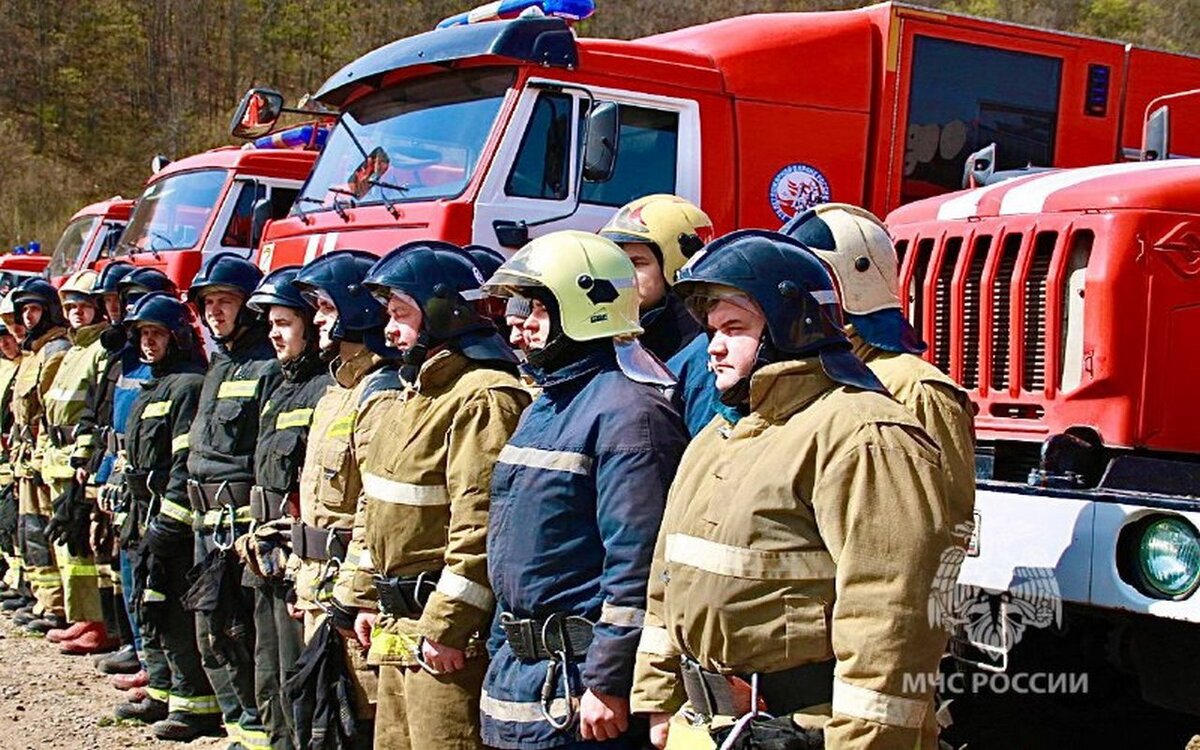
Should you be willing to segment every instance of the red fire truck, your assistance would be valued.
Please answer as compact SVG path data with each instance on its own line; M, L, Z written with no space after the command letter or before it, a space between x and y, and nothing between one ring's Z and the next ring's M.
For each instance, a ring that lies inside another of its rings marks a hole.
M182 289L187 287L205 255L228 250L252 258L266 222L286 215L316 160L317 151L302 144L297 147L274 148L265 143L255 148L221 147L171 162L158 165L138 200L112 257L131 259L137 264L161 267Z
M340 114L328 144L289 217L272 223L260 258L265 265L302 262L330 249L349 247L383 252L409 239L434 237L495 246L517 247L526 236L563 228L596 229L621 203L651 192L673 192L700 202L720 227L776 227L800 209L829 199L866 205L881 215L903 203L960 188L967 154L995 141L1001 170L1032 165L1067 167L1121 161L1140 144L1141 115L1149 100L1169 90L1200 85L1200 59L1132 47L1120 43L885 3L852 11L750 15L630 41L576 37L564 19L544 15L452 26L405 38L370 52L334 74L312 98L317 105ZM286 108L276 92L253 90L234 117L235 135L262 136Z
M1136 677L1143 698L1162 707L1200 715L1200 697L1193 688L1200 661L1194 648L1200 626L1200 404L1191 394L1200 372L1200 158L1096 166L1032 174L903 206L886 219L899 251L907 315L929 344L928 359L968 388L978 408L977 527L958 582L992 627L973 628L971 616L965 617L967 649L988 669L1003 670L1031 638L1049 646L1058 664L1069 670L1108 668ZM1169 138L1195 135L1178 128L1159 133L1158 156L1180 150ZM1169 114L1165 108L1152 117L1148 133Z
M61 236L49 261L47 273L56 285L77 270L109 256L116 247L119 238L129 220L134 201L116 196L85 206L72 217Z

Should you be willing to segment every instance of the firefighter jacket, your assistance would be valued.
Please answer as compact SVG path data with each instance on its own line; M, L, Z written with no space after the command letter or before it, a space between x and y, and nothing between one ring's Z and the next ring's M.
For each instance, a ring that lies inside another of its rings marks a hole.
M380 424L387 400L399 391L400 383L396 370L363 345L342 343L343 356L330 365L334 382L315 405L300 482L301 523L321 529L352 529L362 490L360 466ZM332 580L326 580L326 563L315 559L300 559L295 577L298 609L318 614L333 592ZM362 562L357 553L343 560L342 570L348 572Z
M195 419L192 423L188 469L192 479L201 483L236 482L253 483L255 450L260 430L260 416L262 408L281 377L280 366L261 326L255 325L213 354L206 376Z
M361 470L366 505L357 519L352 551L363 545L370 563L355 570L346 584L353 587L355 602L373 599L373 575L407 578L424 574L436 579L436 589L418 592L429 597L419 618L382 613L371 640L369 663L415 666L414 652L421 638L467 651L469 655L483 653L482 635L490 622L494 600L487 582L486 544L489 499L494 465L530 400L514 372L469 359L445 348L424 361L414 385L407 385L388 407L384 417L390 439L374 441Z
M22 350L14 360L0 358L0 433L3 437L3 451L0 455L0 488L9 486L13 482L12 459L14 417L12 407L15 378L21 361L25 354Z
M188 467L190 444L189 430L195 417L206 379L201 365L193 362L181 362L166 368L141 386L140 392L132 405L125 428L127 465L125 470L130 486L146 486L159 499L155 521L183 537L190 534L194 515L187 496ZM190 545L181 545L181 555L190 556L192 551ZM146 498L137 498L135 493L138 513Z
M678 671L681 653L697 661L703 668L724 674L770 673L836 658L831 717L824 734L829 748L915 748L931 709L932 693L912 693L904 675L936 673L947 635L928 622L927 609L941 555L951 545L943 465L937 446L908 411L884 395L841 386L829 379L816 361L789 361L765 366L751 378L750 413L733 424L716 418L689 446L672 487L650 570L647 614L640 641L631 707L634 712L673 712L685 701Z
M97 387L90 395L80 416L76 430L77 440L88 434L97 447L89 468L94 475L93 483L102 484L108 481L115 467L119 473L118 454L123 453L124 431L133 402L140 393L140 385L151 378L151 366L141 360L139 350L131 344L127 344L108 357Z
M700 333L665 363L678 382L674 394L676 404L682 416L690 436L694 437L710 421L720 408L719 395L715 383L715 374L710 370L708 353L709 337L704 333Z
M580 616L594 623L593 638L584 658L559 677L576 697L588 689L611 695L627 695L631 686L634 654L642 626L649 563L668 488L686 443L686 433L676 412L658 388L631 380L619 369L613 349L604 347L553 373L537 377L544 390L525 413L494 469L487 547L489 579L498 604L487 648L492 657L481 698L482 736L486 745L504 748L548 748L575 742L575 728L559 732L541 716L540 697L550 662L518 660L501 627L502 612L517 618L543 619L550 615ZM550 686L557 699L549 710L559 721L566 713L562 682Z
M688 344L703 331L702 327L678 296L668 290L661 304L643 313L639 319L644 331L638 338L642 345L662 361L666 362Z
M25 345L26 352L19 365L15 376L12 405L14 420L14 432L17 443L14 453L14 472L17 477L30 478L40 474L41 464L41 445L36 441L42 423L44 396L50 389L63 357L70 346L65 327L55 327L48 330L41 336Z
M44 397L45 442L42 475L45 480L69 480L74 476L76 467L89 466L93 454L97 449L96 436L90 432L75 433L89 399L94 399L99 390L101 377L106 368L108 353L101 343L100 336L108 327L107 321L80 328L70 334L72 345L64 355L50 387Z
M975 477L974 408L964 389L930 363L913 354L888 352L871 346L851 331L851 339L855 346L855 352L895 398L915 416L925 430L941 447L944 465L949 476L949 507L953 529L964 523L972 523L975 494Z
M255 453L256 484L275 493L287 495L298 490L300 481L300 471L304 461L309 430L315 406L332 382L331 374L316 351L303 353L294 359L281 363L282 378L263 408L259 435Z

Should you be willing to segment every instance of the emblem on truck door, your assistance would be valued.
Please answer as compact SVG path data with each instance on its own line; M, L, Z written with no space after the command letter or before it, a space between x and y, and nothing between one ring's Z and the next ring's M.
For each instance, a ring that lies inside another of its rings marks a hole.
M781 222L786 222L798 214L816 205L829 202L831 198L830 186L824 175L816 168L804 163L795 163L784 167L777 172L771 183L769 197L772 208Z

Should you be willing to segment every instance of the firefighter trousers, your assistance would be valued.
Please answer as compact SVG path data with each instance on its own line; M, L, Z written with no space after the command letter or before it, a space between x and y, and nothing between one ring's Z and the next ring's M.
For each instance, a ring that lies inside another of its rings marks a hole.
M270 740L262 722L256 699L255 688L255 665L249 660L239 663L223 664L211 647L208 619L203 613L195 613L196 637L203 665L217 697L221 710L225 729L231 741L242 745L245 750L270 749ZM215 547L212 528L200 528L195 535L195 563L200 564ZM234 536L246 533L248 529L239 525Z
M18 489L22 556L25 561L26 575L37 601L35 614L63 616L64 608L62 582L56 562L54 551L44 533L52 511L48 490L38 478L30 477L18 477Z
M480 735L479 702L488 661L483 658L467 659L463 669L448 675L433 675L423 670L389 665L380 665L374 746L376 750L480 750L484 748Z
M203 715L218 715L221 710L202 663L197 643L194 615L183 608L180 597L186 589L186 575L191 566L191 559L185 555L166 560L170 580L179 582L175 590L164 592L165 597L163 601L145 605L144 614L148 621L144 623L143 654L149 680L147 692L150 697L166 702L170 712Z
M77 556L71 555L66 545L55 544L54 548L60 576L65 616L69 622L99 622L103 620L98 583L99 573L94 555L89 554ZM66 491L71 480L53 478L39 486L39 492L44 493L53 514L52 501Z
M255 684L257 701L263 724L269 735L271 747L277 750L293 750L290 705L285 705L281 687L293 672L302 648L302 624L289 616L286 601L289 587L279 581L261 581L255 588Z

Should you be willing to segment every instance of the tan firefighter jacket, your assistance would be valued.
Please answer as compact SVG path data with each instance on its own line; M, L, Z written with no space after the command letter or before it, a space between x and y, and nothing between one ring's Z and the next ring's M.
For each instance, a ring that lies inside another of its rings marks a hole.
M0 488L9 486L14 481L12 462L14 445L12 432L13 420L13 394L15 378L19 365L26 353L22 350L18 354L16 358L12 360L0 358L0 427L4 434L2 460L0 464Z
M419 620L394 618L382 613L375 627L368 662L415 666L413 653L421 637L472 653L483 653L481 633L487 630L495 601L488 584L485 550L492 470L530 398L514 373L471 360L458 353L442 349L422 365L415 386L406 386L400 398L389 405L385 419L390 439L373 443L363 467L364 508L358 517L350 554L361 544L371 565L356 570L344 569L335 592L338 601L360 607L374 607L373 574L408 577L423 573L441 574Z
M64 355L70 346L65 327L52 327L31 343L20 363L15 378L12 404L16 444L13 453L14 474L18 478L30 479L40 474L42 460L41 447L38 437L43 422L44 396L50 389Z
M867 344L850 327L850 333L855 352L897 400L915 416L925 430L942 448L943 462L950 479L950 502L952 529L964 523L973 523L975 484L974 407L963 388L929 362L913 354L887 352Z
M724 673L775 672L836 657L832 717L825 729L828 748L915 748L932 709L930 692L910 693L905 676L935 673L947 635L929 624L926 610L941 555L950 545L944 474L938 448L907 411L887 396L834 384L813 360L768 364L752 377L749 414L733 425L716 418L690 443L672 485L650 575L647 617L637 656L631 709L637 712L674 712L685 700L678 672L680 654L690 655L706 669Z
M69 480L75 473L71 458L81 459L80 465L86 465L95 447L95 436L89 433L75 438L74 433L90 397L93 397L104 371L108 353L100 341L100 334L109 327L107 321L84 327L71 333L72 346L63 356L50 388L44 395L44 411L46 425L63 433L64 440L57 444L49 432L45 433L42 475L45 480Z
M352 529L362 487L359 470L366 450L381 425L382 404L396 393L394 386L398 382L393 370L380 368L384 361L362 345L343 345L343 351L354 350L349 355L335 361L332 366L334 382L314 407L305 458L300 478L300 510L303 523L323 529ZM323 611L321 606L331 595L334 571L323 562L311 560L296 560L295 585L298 609L315 613ZM360 562L349 558L342 565L355 566Z

